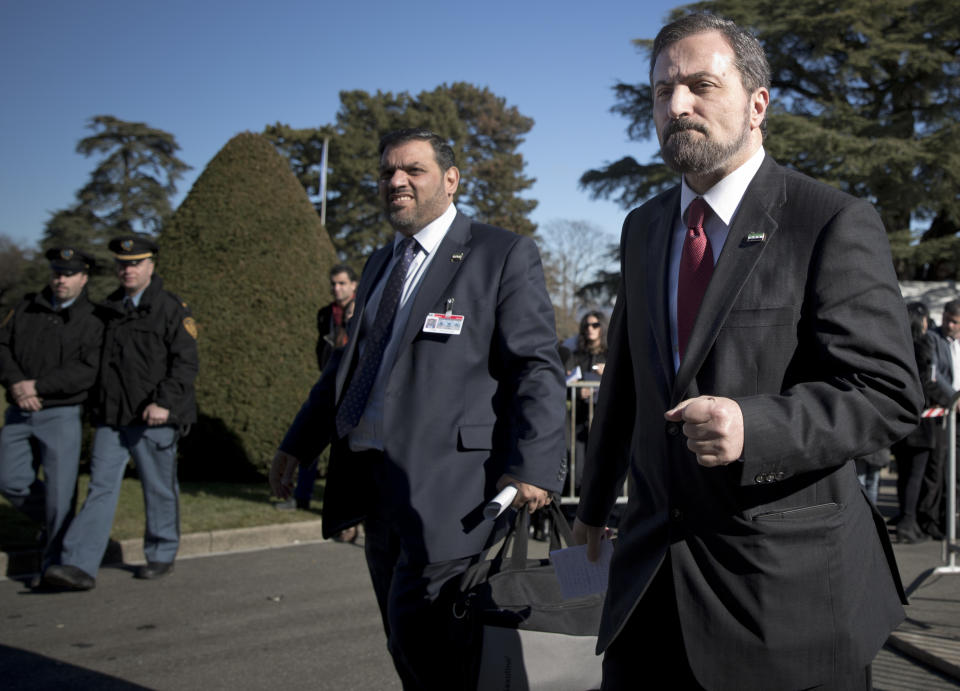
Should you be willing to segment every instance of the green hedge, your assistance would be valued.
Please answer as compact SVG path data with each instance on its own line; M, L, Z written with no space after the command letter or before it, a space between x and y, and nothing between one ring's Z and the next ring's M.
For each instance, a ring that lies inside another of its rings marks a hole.
M333 246L305 192L288 165L264 136L245 132L231 139L208 165L159 238L158 272L166 286L189 304L199 328L200 371L196 383L200 420L181 445L181 476L244 479L253 471L266 471L275 448L318 376L315 355L317 308L329 301L328 272L336 260Z

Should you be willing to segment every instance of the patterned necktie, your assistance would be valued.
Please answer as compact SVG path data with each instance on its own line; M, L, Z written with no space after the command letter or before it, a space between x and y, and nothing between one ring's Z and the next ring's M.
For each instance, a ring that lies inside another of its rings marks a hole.
M385 349L389 340L406 276L413 261L419 250L419 244L412 238L405 238L399 245L402 254L389 276L381 296L374 323L369 333L365 338L365 348L336 414L336 429L338 437L345 437L357 424L361 418L378 372Z
M703 227L705 216L709 207L703 198L698 197L691 202L688 208L687 232L680 261L677 302L677 331L679 355L683 358L695 318L714 269L713 254L709 239Z

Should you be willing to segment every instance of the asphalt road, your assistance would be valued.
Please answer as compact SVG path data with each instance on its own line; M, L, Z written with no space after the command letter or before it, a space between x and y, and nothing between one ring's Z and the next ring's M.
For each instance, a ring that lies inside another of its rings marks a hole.
M44 690L221 689L308 689L398 691L400 687L388 655L360 546L330 542L178 560L175 574L153 583L133 579L131 566L101 569L96 590L79 593L33 593L20 581L0 580L0 688L21 691ZM956 689L956 683L897 653L884 649L874 662L874 686L879 691L914 691L918 689Z
M33 593L18 581L0 581L0 688L21 690L72 689L337 689L372 689L388 691L401 688L391 664L361 549L354 545L328 542L178 561L173 575L154 582L135 580L131 568L101 568L95 590L76 593Z

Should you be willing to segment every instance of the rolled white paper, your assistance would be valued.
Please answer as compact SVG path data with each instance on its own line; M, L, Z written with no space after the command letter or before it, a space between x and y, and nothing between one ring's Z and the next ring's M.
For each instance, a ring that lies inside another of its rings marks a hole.
M512 484L505 487L488 503L484 509L484 517L489 520L494 520L505 510L511 505L517 493L517 487Z

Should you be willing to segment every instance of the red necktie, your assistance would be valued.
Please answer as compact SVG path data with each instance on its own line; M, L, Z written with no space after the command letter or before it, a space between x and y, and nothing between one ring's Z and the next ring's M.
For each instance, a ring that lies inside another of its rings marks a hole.
M692 328L704 294L713 272L714 265L712 248L703 226L706 213L709 207L703 198L698 197L691 202L688 208L687 232L682 251L679 272L677 303L677 328L679 356L683 358Z

